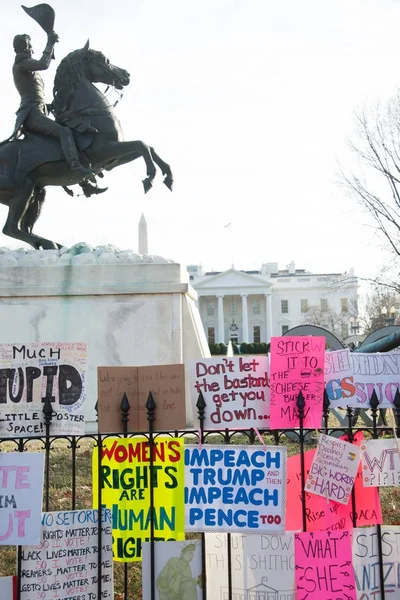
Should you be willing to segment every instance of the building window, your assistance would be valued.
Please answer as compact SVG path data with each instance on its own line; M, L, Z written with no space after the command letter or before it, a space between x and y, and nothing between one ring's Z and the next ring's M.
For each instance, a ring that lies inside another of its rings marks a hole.
M289 312L288 307L288 300L281 300L281 313L283 313L287 314Z
M207 306L207 316L214 316L215 312L215 310L214 303L208 303Z
M255 315L260 315L260 301L253 301L252 304L252 314Z
M327 312L328 310L328 300L323 298L320 301L320 306L321 312Z
M259 343L261 340L261 330L260 326L253 326L253 340L255 343Z
M348 324L342 324L341 329L341 333L342 339L346 339L349 335L349 329Z
M237 312L237 305L236 301L232 301L231 304L230 308L231 316L236 316Z
M282 335L284 335L289 330L289 326L287 325L282 325L281 330L282 328Z
M307 313L308 311L308 299L301 299L301 313Z
M348 307L348 298L341 298L341 312L348 312L349 308Z
M208 343L211 344L215 344L215 328L213 327L208 327Z

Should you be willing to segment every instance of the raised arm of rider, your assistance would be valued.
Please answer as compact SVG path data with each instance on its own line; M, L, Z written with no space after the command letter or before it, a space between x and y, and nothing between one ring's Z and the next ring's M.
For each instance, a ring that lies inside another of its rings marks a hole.
M31 58L27 58L19 63L18 67L28 71L36 71L45 70L49 67L55 43L59 41L58 35L54 32L48 33L48 38L46 46L43 52L42 57L38 60Z

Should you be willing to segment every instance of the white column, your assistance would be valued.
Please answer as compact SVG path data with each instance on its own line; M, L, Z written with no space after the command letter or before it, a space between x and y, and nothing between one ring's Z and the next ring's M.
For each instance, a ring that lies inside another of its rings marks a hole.
M218 300L218 343L225 343L224 340L224 318L223 301L224 297L223 295L219 295L217 296Z
M242 296L241 294L242 300L242 324L243 340L241 340L245 343L249 343L248 319L248 314L247 295L243 294Z
M265 294L266 304L266 342L269 343L271 339L272 333L272 310L271 293L267 294Z

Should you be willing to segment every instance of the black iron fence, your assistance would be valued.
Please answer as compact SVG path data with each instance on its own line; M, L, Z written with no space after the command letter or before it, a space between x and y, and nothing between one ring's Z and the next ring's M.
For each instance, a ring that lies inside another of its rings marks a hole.
M102 495L100 471L101 467L101 442L108 437L125 437L146 436L150 446L150 521L148 535L150 543L150 570L142 575L150 580L150 596L147 600L153 600L157 597L155 581L155 547L154 500L152 447L160 435L184 438L188 443L239 444L257 445L261 443L255 430L241 431L225 429L220 431L204 431L205 401L200 393L197 403L199 428L182 431L166 432L155 431L153 427L157 406L150 393L146 405L149 428L147 432L127 433L128 418L130 407L125 395L120 406L123 433L55 436L51 436L52 408L50 403L44 403L45 437L6 439L0 440L0 450L9 452L44 451L45 460L43 511L72 510L92 507L92 489L91 458L92 452L98 452L98 497L100 506ZM351 443L359 431L367 438L377 439L384 435L393 436L394 432L400 437L400 392L396 393L393 406L394 424L388 424L384 411L379 410L378 398L374 392L371 398L369 411L372 427L366 427L359 419L359 411L348 407L344 412L346 425L339 424L330 412L328 395L324 396L322 425L319 432L332 436L342 436ZM318 431L303 428L306 404L300 391L297 403L299 418L299 428L290 430L259 430L265 445L288 445L289 455L300 454L301 502L303 531L307 531L307 495L304 491L307 475L304 458L305 452L316 445ZM115 600L137 600L141 598L141 563L114 563L114 586ZM17 575L17 600L21 599L22 588L21 567L22 547L0 546L0 575ZM97 580L97 599L103 598L102 565L102 528L98 527ZM380 598L385 600L385 577L380 528L378 524L378 553ZM202 539L203 600L207 599L207 568L205 544L205 533L190 536ZM400 524L400 507L398 514L396 506L388 511L383 503L384 524ZM227 539L228 582L228 597L232 599L232 565L230 537L228 532ZM357 493L354 487L351 498L353 528L358 526ZM381 496L392 501L393 488L377 489ZM29 598L35 600L37 595L33 594Z

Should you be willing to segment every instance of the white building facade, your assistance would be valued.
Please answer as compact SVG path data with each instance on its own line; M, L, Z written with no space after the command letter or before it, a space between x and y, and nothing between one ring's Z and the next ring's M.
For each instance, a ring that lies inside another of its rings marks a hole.
M233 268L223 272L213 272L203 273L201 265L189 266L190 282L198 294L198 307L207 338L209 343L227 343L231 340L237 343L269 342L272 336L280 336L293 327L307 323L324 326L342 339L346 339L351 331L352 321L357 315L358 283L353 271L346 273L313 274L303 269L297 269L292 261L285 270L278 270L278 263L265 263L260 270L240 271Z

